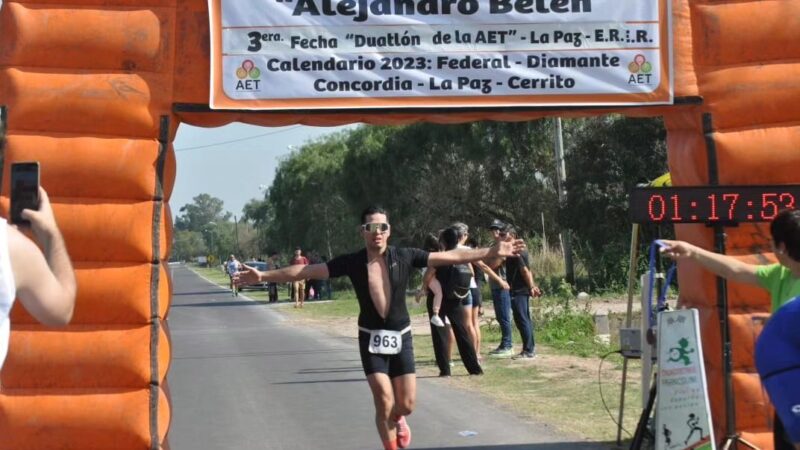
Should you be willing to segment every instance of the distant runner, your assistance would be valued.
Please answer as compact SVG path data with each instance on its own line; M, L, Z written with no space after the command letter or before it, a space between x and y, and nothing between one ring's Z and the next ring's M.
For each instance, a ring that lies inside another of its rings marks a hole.
M247 265L237 276L236 284L249 284L259 282L288 282L304 279L327 279L331 277L349 276L357 296L360 309L358 321L359 331L359 343L362 365L372 392L376 411L375 419L377 428L385 450L392 450L409 447L411 432L405 417L412 412L416 399L416 378L410 320L405 297L408 281L415 268L459 264L483 259L512 256L524 249L523 241L502 240L490 248L429 253L415 248L398 248L387 245L391 230L386 211L379 207L369 207L362 212L360 232L365 243L365 248L354 253L339 256L326 263L307 265L295 265L274 271L261 272Z

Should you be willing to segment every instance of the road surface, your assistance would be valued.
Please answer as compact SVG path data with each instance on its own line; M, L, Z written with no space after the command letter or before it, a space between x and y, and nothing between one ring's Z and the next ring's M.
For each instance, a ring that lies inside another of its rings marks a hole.
M176 265L173 269L174 296L169 318L173 356L168 378L172 401L172 421L168 439L172 450L309 450L313 449L344 450L381 449L380 441L375 428L372 399L360 363L356 342L351 338L331 337L321 332L287 324L279 311L285 306L254 302L242 297L234 298L229 291L210 283L184 267ZM417 408L408 419L413 438L411 449L532 450L575 450L608 449L607 445L579 442L568 436L561 435L545 425L527 422L493 405L486 398L449 387L436 377L418 379Z

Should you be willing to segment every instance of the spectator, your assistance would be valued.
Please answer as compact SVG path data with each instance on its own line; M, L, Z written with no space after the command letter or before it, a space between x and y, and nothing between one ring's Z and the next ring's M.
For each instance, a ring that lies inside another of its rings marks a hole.
M473 289L477 288L477 284L474 275L474 269L470 263L470 271L472 274L469 287L470 291L462 301L465 327L473 343L473 347L476 353L476 356L480 359L479 341L477 336L479 331L476 331L472 317L473 303ZM457 233L457 241L458 239L457 249L471 249L465 244L469 236L469 228L465 223L459 222L454 222L451 226Z
M527 251L522 250L517 256L506 258L505 262L506 276L510 287L511 305L514 321L522 339L523 345L521 352L515 358L535 358L534 344L534 327L530 312L530 297L541 297L541 291L534 281L533 275L529 267L529 259ZM512 239L516 239L517 235L514 227L508 226L505 231Z
M0 219L0 264L0 370L3 365L8 349L10 330L9 314L15 299L19 299L25 309L37 320L45 325L60 326L68 324L73 315L77 287L74 273L63 238L56 223L48 196L44 189L39 188L40 204L38 210L24 209L21 216L30 222L30 229L39 246L23 234L15 227ZM0 148L4 145L0 135Z
M300 279L294 281L292 284L292 299L295 308L302 308L304 303L306 292L306 279ZM291 265L300 265L302 266L309 265L309 261L306 257L302 255L302 251L300 247L297 247L294 252L294 256L291 261Z
M439 314L442 294L441 285L435 277L435 269L429 268L424 272L422 286L418 292L416 300L420 301L422 295L427 296L426 307L428 314L434 354L440 377L446 377L451 375L450 357L452 341L450 341L451 329L449 322L445 316L445 323ZM441 250L438 236L434 234L429 234L424 241L423 250L433 253ZM438 296L438 304L434 305Z
M480 317L482 314L482 288L485 283L485 272L484 268L486 265L480 261L472 262L475 285L471 290L472 300L471 315L471 319L475 340L475 347L478 360L481 361L481 340L482 338L480 324ZM471 235L465 242L466 247L471 248L478 248L477 242Z
M487 263L486 273L489 277L489 281L495 314L501 333L501 341L497 348L489 352L489 356L500 357L512 356L513 352L513 347L511 321L511 308L510 287L506 280L506 274L504 260L498 259ZM496 243L507 239L506 223L494 218L489 227L489 228Z
M471 375L479 375L483 373L482 369L478 361L474 345L474 339L470 331L470 326L463 302L464 297L469 296L469 279L466 280L465 286L458 286L460 282L459 268L455 265L447 265L435 269L426 273L426 278L434 277L440 283L443 295L442 309L439 315L448 319L455 337L455 341L463 364ZM462 249L457 249L458 241L458 231L452 227L444 230L440 237L440 243L443 251L468 252ZM449 361L446 369L440 368L440 376L450 375ZM463 287L464 293L457 292L459 287ZM471 270L471 266L466 265L466 269ZM466 274L471 277L470 273Z
M759 286L769 291L771 299L771 309L774 313L791 299L800 295L800 210L781 210L769 225L772 239L772 249L778 262L767 265L755 265L746 263L734 257L712 252L683 241L662 240L663 247L659 250L666 256L677 261L686 260L694 261L706 269L721 277L741 283ZM775 427L775 449L792 448L794 444L784 431L783 419L789 420L789 415L793 412L776 410ZM791 430L795 438L800 437L800 430ZM791 419L793 425L797 420Z
M279 261L279 256L277 252L271 252L267 260L267 270L276 270L280 268ZM278 302L278 287L277 283L268 283L268 295L270 303Z

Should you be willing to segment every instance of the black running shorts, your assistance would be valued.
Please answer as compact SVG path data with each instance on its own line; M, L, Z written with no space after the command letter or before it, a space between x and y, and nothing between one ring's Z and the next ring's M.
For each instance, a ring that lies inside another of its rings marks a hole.
M386 374L391 378L415 373L415 365L413 349L413 344L411 330L402 335L402 348L399 354L393 355L383 355L370 353L368 349L369 346L370 334L363 331L359 331L359 347L363 370L366 375L370 375L374 373L382 373Z

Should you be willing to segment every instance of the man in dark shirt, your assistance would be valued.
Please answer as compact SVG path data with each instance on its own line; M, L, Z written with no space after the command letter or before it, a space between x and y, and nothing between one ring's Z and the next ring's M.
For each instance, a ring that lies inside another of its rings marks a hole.
M541 296L541 291L534 282L532 273L529 268L529 259L527 251L522 250L517 256L507 258L505 262L506 278L510 286L511 305L514 321L520 333L523 344L522 350L516 358L534 358L534 330L529 305L531 296L537 297ZM516 239L516 230L510 226L506 230L509 236Z
M358 322L361 360L372 393L376 411L376 425L385 449L394 450L409 446L411 435L405 417L412 412L416 399L416 381L410 317L406 306L405 295L409 279L415 268L460 264L488 258L499 258L516 255L525 248L521 240L505 240L490 248L430 253L414 248L399 248L387 246L391 231L386 211L379 207L369 207L362 212L360 232L365 243L365 248L357 252L336 257L326 263L301 266L295 265L274 271L262 272L247 266L238 275L237 282L242 284L260 281L287 282L302 279L325 279L347 275L352 282L360 307Z

